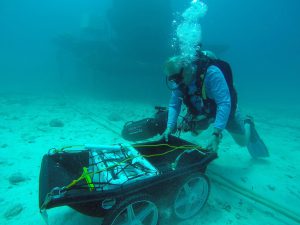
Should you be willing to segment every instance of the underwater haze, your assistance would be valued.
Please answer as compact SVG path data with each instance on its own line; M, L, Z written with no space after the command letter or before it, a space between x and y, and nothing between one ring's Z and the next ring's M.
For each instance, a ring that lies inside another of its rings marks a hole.
M101 144L118 144L126 141L120 136L125 122L153 118L154 106L168 106L171 93L166 84L165 63L171 56L182 55L192 62L200 45L203 50L209 50L231 65L235 87L238 93L238 104L244 113L254 117L257 129L268 147L271 156L267 159L252 159L245 148L236 145L226 131L219 148L219 157L208 166L208 175L211 179L211 193L202 213L183 222L171 219L170 209L161 210L162 225L171 224L189 225L232 224L236 225L251 224L300 224L300 151L300 68L300 13L300 2L295 0L254 0L250 1L234 0L45 0L0 0L0 194L0 225L21 225L44 224L38 205L38 184L42 158L50 148L90 143ZM101 224L101 219L83 215L66 206L49 213L49 224L63 225ZM183 135L187 140L203 146L212 134L210 129L203 136Z
M92 89L97 94L117 97L126 92L127 97L136 97L136 91L140 97L155 100L159 100L163 96L168 96L164 82L163 65L167 57L176 53L171 46L173 33L172 20L176 19L176 13L182 13L190 1L120 1L91 1L46 1L40 2L34 1L2 0L0 6L1 27L0 48L0 68L1 90L26 91L59 89ZM208 13L201 21L203 32L203 48L214 51L219 57L228 61L232 65L236 84L242 98L251 101L256 98L263 102L278 101L297 101L298 76L299 53L300 49L299 40L298 12L299 4L295 1L284 2L280 1L212 1L207 0ZM157 95L153 94L153 89L157 90ZM112 86L114 90L111 94Z

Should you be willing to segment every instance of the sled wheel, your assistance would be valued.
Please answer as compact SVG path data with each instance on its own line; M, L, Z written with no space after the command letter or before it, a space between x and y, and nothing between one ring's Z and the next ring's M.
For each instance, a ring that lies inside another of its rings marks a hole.
M210 186L208 178L202 174L198 173L192 175L183 181L181 185L179 185L178 190L175 194L175 198L173 208L175 216L180 219L186 219L190 218L194 216L202 209L206 202L208 198L210 190Z
M156 205L150 196L146 195L135 195L125 199L116 205L113 210L110 211L105 217L102 225L158 225L158 209Z

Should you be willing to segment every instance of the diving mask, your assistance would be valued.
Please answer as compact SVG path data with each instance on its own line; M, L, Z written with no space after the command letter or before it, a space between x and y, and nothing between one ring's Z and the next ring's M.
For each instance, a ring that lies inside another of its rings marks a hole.
M179 72L172 75L166 77L166 80L167 86L170 90L174 90L180 87L183 83L183 76L184 68L181 68L181 70Z

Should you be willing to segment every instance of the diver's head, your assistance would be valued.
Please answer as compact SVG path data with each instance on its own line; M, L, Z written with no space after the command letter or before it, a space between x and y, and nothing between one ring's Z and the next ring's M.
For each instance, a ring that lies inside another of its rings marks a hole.
M165 68L164 68L167 78L166 76L168 87L171 89L175 89L182 85L189 85L192 81L194 77L194 72L192 63L187 61L184 57L180 56L175 56L170 58L169 58L165 64Z

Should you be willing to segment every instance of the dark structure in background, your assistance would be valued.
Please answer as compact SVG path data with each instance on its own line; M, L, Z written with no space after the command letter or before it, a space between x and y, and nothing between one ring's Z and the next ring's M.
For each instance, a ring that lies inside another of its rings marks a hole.
M162 66L165 60L171 53L170 43L172 31L171 23L172 19L172 12L170 0L154 0L150 1L130 0L125 1L121 0L112 0L112 6L107 12L105 18L99 17L100 21L95 24L105 24L105 26L91 29L86 29L79 38L72 34L63 35L57 38L55 42L58 47L58 59L61 77L66 81L66 72L70 59L65 59L66 57L73 58L75 67L80 67L77 71L77 78L80 84L88 80L92 90L106 92L110 95L115 95L124 94L135 96L138 90L140 96L147 95L149 91L157 88L158 77L162 77Z
M113 0L113 6L108 13L108 18L112 26L116 33L116 44L119 50L137 60L141 60L145 62L159 62L165 59L165 56L169 53L170 49L169 50L172 28L171 29L172 14L171 3L167 0L162 1L158 0L147 1L133 0L126 1L122 0Z

